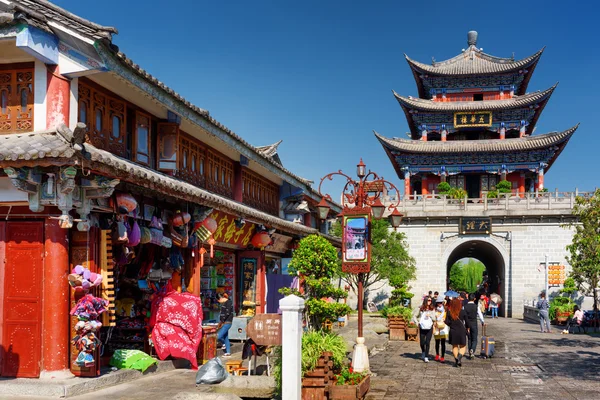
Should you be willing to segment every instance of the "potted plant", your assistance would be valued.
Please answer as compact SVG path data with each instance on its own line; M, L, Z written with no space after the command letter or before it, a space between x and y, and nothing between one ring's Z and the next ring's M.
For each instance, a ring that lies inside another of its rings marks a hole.
M389 336L389 340L404 340L405 334L406 325L410 320L412 316L412 312L409 308L401 306L394 306L392 307L387 307L382 310L382 315L388 320Z
M321 331L308 331L302 337L302 359L301 363L302 371L302 396L303 400L321 399L325 398L330 382L333 378L333 370L342 370L343 362L346 356L346 344L344 339L338 335L333 333Z
M365 397L370 388L370 375L365 372L359 373L353 372L351 367L344 367L340 373L336 375L329 388L329 400L359 400Z
M571 315L575 304L569 297L557 296L552 299L550 303L549 312L549 319L554 320L560 324L565 323Z
M410 341L417 341L418 335L418 329L416 324L412 322L411 322L407 324L406 330L407 340Z

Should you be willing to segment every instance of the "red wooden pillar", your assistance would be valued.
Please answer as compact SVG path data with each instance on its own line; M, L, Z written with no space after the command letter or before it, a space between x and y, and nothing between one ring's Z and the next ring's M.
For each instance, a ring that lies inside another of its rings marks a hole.
M421 193L422 195L426 195L429 194L428 187L428 178L426 174L424 174L422 178L422 182Z
M67 277L69 270L68 230L59 227L58 221L47 219L45 223L45 250L43 280L43 310L42 361L42 369L46 371L54 371L68 369L69 349L69 294L70 288L68 284Z
M410 172L406 171L404 174L404 189L405 197L408 199L411 194L410 174Z
M47 94L46 98L47 102L47 111L46 124L48 129L52 129L61 123L69 124L70 104L70 80L60 75L58 65L53 66L49 65L47 68Z
M538 177L537 181L538 185L538 191L542 191L544 188L544 168L539 168L538 173Z
M525 195L525 174L523 173L522 172L519 176L519 195L520 197L524 197Z
M234 162L234 167L233 196L233 200L242 204L243 200L243 188L242 169L242 165L238 162Z
M304 225L308 227L312 227L312 215L309 211L308 213L305 213L303 217L304 221Z

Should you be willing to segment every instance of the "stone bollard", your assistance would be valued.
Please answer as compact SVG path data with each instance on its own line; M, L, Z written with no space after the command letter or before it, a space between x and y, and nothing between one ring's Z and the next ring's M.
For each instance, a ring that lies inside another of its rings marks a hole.
M301 375L302 317L302 312L304 309L304 299L294 295L289 295L279 301L279 307L282 312L282 393L285 393L285 399L294 400L301 400Z

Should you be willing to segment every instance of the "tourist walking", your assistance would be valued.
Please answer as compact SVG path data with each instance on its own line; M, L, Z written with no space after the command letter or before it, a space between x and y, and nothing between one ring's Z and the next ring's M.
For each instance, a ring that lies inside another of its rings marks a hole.
M223 293L218 296L218 301L220 304L220 323L218 332L217 336L217 340L223 343L225 347L225 352L224 357L228 357L231 356L231 348L230 341L228 335L229 330L231 326L233 317L233 304L229 297L227 293Z
M422 305L419 309L417 314L414 319L414 322L418 324L420 336L420 344L422 353L421 358L425 363L429 362L428 356L429 358L430 343L432 335L434 314L433 307L433 300L427 296L424 300Z
M548 312L549 308L549 304L546 298L546 294L547 293L543 292L540 294L540 298L537 303L537 307L540 321L541 332L544 333L544 332L551 333L550 322Z
M498 318L498 304L493 300L493 296L491 296L489 302L489 308L491 311L491 318Z
M462 365L461 361L466 351L466 326L465 324L466 314L462 306L462 302L458 297L450 301L445 322L449 327L449 341L452 346L452 350L455 360L455 367L459 367Z
M466 314L466 323L468 343L468 358L472 359L476 350L478 342L478 320L481 322L482 326L485 325L483 315L480 308L475 304L476 296L475 294L470 294L468 297L468 303L464 306L464 310Z
M436 304L434 314L433 334L435 342L435 349L436 353L435 360L444 363L445 359L444 358L446 350L446 341L448 338L449 327L445 324L446 316L446 311L444 305L445 299L443 295L439 295L436 300Z

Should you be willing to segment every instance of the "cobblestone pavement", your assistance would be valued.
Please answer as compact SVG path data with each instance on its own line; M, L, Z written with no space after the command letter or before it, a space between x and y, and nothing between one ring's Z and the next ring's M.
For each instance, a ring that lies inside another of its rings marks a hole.
M503 399L600 399L600 338L587 335L561 335L558 328L551 334L539 333L539 325L514 319L488 319L488 334L495 337L495 356L490 359L477 358L473 360L463 359L462 368L456 368L448 345L445 365L432 360L426 364L420 358L420 346L414 342L390 342L387 349L370 357L371 370L376 374L371 381L371 388L366 400L393 399L429 399L434 398ZM434 342L432 338L431 351L435 357Z

